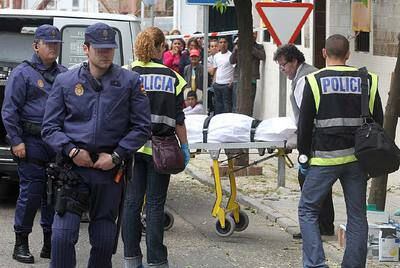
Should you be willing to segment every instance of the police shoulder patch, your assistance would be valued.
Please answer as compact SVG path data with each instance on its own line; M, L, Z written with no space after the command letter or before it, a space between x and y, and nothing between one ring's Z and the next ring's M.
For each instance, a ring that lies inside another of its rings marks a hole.
M44 83L43 80L39 79L37 82L37 86L40 88L43 88L44 87Z
M78 96L82 96L84 93L84 89L82 85L83 84L78 83L77 85L76 83L75 90L75 94Z

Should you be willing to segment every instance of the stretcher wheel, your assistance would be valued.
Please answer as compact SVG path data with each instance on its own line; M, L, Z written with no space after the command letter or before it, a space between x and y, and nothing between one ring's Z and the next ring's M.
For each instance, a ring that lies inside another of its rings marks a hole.
M243 231L248 227L249 223L249 219L248 215L244 212L243 211L239 211L239 222L235 224L235 231L239 232ZM230 213L230 215L233 219L233 213Z
M172 213L167 210L164 210L164 230L166 231L172 228L172 227L174 223L174 217Z
M220 223L218 219L217 219L216 223L216 227L215 230L217 235L223 237L227 237L231 235L235 230L235 223L234 219L230 216L228 215L225 219L225 228L222 228Z

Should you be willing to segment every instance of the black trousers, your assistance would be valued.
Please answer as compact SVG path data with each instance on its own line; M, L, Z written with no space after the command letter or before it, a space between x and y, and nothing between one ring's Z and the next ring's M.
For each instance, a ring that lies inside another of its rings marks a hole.
M319 223L320 231L322 235L327 234L332 234L334 231L334 210L332 196L332 189L331 189L326 197L323 201L321 205L321 211L319 217ZM300 186L301 190L302 189L305 179L305 175L301 174L300 170L298 173L298 179Z

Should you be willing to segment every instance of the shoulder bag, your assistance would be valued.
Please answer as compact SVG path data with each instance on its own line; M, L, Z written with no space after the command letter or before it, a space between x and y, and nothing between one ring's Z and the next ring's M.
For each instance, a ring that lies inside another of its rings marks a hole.
M367 76L368 74L366 67L360 69L361 76L362 80L361 85L361 89L362 93L361 98L361 116L364 122L360 128L358 128L355 134L355 155L362 169L371 177L376 177L394 172L399 169L400 161L400 151L392 139L387 134L382 127L373 120L369 113L368 80Z
M184 157L182 151L180 147L177 139L175 135L170 136L152 136L152 154L154 165L155 170L159 173L164 174L176 174L182 172L185 168L184 161Z

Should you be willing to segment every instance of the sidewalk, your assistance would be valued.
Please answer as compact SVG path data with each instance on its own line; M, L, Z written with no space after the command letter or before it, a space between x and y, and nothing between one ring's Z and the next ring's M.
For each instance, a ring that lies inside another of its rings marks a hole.
M279 226L292 235L299 233L299 228L297 208L300 196L300 191L297 179L297 168L286 168L286 186L277 188L277 159L274 158L259 164L263 169L263 176L255 176L237 177L236 180L238 191L238 200L241 205L250 207L256 209L258 213L264 216L269 220L276 222ZM214 180L211 174L211 159L208 153L199 155L191 159L186 171L189 175L214 189ZM400 173L397 172L389 176L386 206L386 209L394 219L400 221L400 217L394 217L393 214L400 206ZM333 187L333 199L335 210L335 222L336 232L340 224L346 223L346 210L341 186L339 180ZM400 262L394 263L382 263L375 260L369 262L368 267L400 267ZM325 242L338 249L340 249L336 236L324 239ZM223 178L222 183L225 193L229 193L229 179ZM298 155L294 153L289 156L295 164ZM250 162L255 159L259 158L257 154L250 154ZM225 154L220 154L220 160L226 158ZM369 191L370 184L369 182L367 195Z

